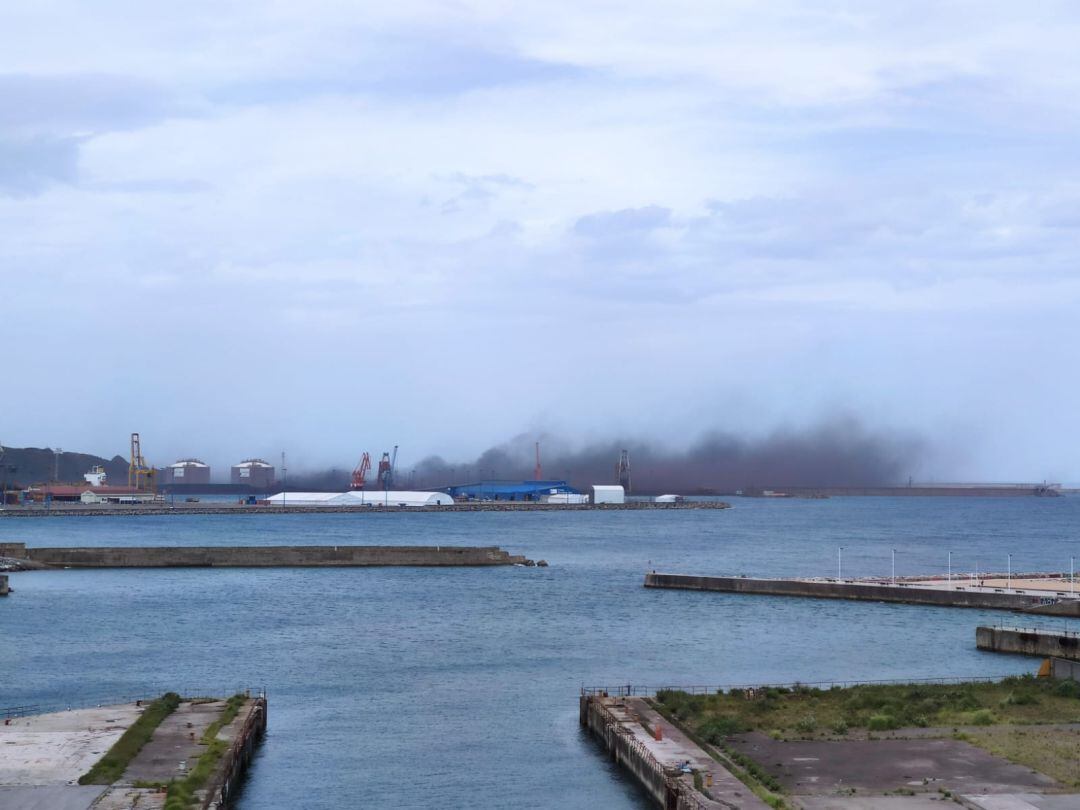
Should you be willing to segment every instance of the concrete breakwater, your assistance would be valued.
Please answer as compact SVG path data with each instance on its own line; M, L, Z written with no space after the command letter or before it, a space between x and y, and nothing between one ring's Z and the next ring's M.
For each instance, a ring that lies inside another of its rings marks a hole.
M1080 634L1067 632L1029 628L979 626L976 631L976 644L978 649L997 652L1080 661Z
M607 511L700 510L715 510L731 508L729 503L718 501L683 501L675 503L658 503L651 501L631 501L621 504L552 504L532 502L493 502L484 502L422 507L373 504L361 506L274 506L263 504L217 503L183 503L109 504L87 505L79 503L55 503L48 507L37 504L26 506L9 506L0 510L0 518L116 516L167 515L241 515L346 513L351 514L366 514L388 512L437 512L448 513L496 512Z
M1041 593L1009 591L953 584L925 585L920 584L800 579L764 579L741 577L683 575L651 572L645 575L644 587L680 589L774 596L838 599L971 608L1009 610L1056 615L1080 616L1080 600Z
M520 555L513 555L497 547L416 546L292 546L178 547L79 547L29 548L21 543L0 544L0 555L24 570L69 568L246 567L355 567L378 566L469 566L530 565L535 563Z

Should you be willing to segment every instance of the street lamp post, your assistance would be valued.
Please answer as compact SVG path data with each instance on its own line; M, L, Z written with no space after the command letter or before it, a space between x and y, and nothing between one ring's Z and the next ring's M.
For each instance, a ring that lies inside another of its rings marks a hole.
M838 574L837 579L838 581L842 580L842 552L844 547L840 546L838 549Z
M1075 557L1070 557L1070 595L1073 595L1075 592L1075 580L1074 576L1075 564Z
M1007 555L1008 560L1007 583L1007 590L1011 590L1011 554Z
M952 553L950 550L948 553L948 574L947 581L951 586L951 574L952 564L951 566Z
M892 548L891 553L891 580L894 587L896 583L895 558L896 550Z

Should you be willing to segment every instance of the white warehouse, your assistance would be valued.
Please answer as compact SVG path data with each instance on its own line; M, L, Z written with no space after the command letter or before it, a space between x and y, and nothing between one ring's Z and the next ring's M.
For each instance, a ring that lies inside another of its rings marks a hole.
M449 495L439 492L409 491L348 491L341 493L309 492L288 492L278 493L266 499L270 505L292 507L315 506L362 506L423 507L453 505L453 500Z
M608 504L621 504L625 503L625 493L624 488L620 485L592 485L593 493L592 503L595 505Z

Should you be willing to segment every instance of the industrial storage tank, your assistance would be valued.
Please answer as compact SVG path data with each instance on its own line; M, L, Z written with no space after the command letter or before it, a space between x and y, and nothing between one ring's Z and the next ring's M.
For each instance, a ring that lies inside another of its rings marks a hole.
M276 479L274 467L262 459L247 459L231 467L230 483L236 485L246 485L256 489L266 489L272 486Z
M161 483L165 485L171 484L184 485L201 485L210 483L210 466L201 461L195 458L190 459L182 459L164 468L161 478Z

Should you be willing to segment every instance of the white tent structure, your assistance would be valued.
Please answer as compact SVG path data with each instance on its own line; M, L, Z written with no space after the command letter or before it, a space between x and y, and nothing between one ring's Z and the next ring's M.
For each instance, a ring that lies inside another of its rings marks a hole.
M555 493L543 497L542 502L549 504L560 504L558 505L573 504L580 505L589 503L589 496L584 494L572 493Z
M312 492L293 492L289 491L271 496L266 500L272 505L300 506L324 506L331 505L334 498L340 497L340 493Z
M314 506L357 506L422 507L452 505L454 500L448 495L440 492L406 491L375 491L351 491L338 493L282 492L274 495L267 499L269 505L293 507Z
M382 491L378 490L368 491L361 490L342 493L333 501L334 505L402 506L415 507L453 505L454 501L449 495L441 492L411 491Z

